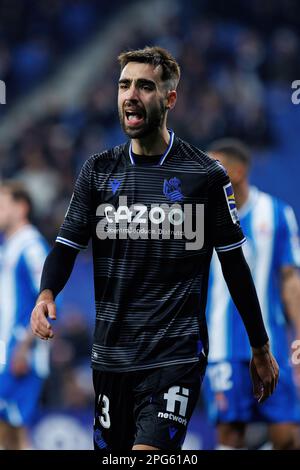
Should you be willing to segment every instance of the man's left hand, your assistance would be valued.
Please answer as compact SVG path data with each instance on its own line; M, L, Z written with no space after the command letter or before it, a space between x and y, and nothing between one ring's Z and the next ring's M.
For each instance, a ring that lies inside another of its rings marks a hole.
M262 403L268 398L272 395L277 385L278 380L279 376L279 368L277 363L269 348L269 344L268 343L260 348L252 348L252 358L250 364L250 373L253 385L253 392L255 397L259 403Z

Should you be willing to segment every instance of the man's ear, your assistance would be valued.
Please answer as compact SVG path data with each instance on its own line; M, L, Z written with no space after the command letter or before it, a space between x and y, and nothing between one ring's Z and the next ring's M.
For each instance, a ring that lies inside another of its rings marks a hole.
M177 94L176 90L170 90L172 91L168 91L167 98L166 109L173 109L176 103L177 99Z

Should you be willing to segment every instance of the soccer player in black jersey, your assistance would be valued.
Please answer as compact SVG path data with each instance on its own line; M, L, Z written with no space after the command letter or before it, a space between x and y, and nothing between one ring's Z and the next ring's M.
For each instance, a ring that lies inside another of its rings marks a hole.
M42 339L53 338L53 329L48 319L56 319L54 300L69 278L78 251L85 248L91 237L93 250L96 320L92 358L95 400L94 443L97 450L157 449L168 450L180 449L185 437L187 426L197 400L207 361L208 343L205 313L208 274L213 248L217 251L228 287L244 322L253 352L250 368L255 395L260 402L272 394L278 379L278 366L271 353L251 275L240 247L245 240L239 224L231 183L223 167L198 149L180 139L167 126L168 111L174 108L177 96L176 91L180 76L179 66L169 52L159 47L148 47L142 50L124 52L119 57L121 72L119 81L118 104L121 126L130 140L126 143L93 156L86 161L77 180L71 202L55 244L45 263L41 285L41 292L31 316L32 331Z

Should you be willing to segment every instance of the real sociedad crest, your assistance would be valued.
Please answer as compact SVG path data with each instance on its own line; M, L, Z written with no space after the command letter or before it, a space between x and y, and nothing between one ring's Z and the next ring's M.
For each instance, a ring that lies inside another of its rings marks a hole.
M181 182L178 178L174 177L169 180L169 181L165 179L164 182L163 188L163 192L167 199L173 202L183 201L183 196L181 190Z

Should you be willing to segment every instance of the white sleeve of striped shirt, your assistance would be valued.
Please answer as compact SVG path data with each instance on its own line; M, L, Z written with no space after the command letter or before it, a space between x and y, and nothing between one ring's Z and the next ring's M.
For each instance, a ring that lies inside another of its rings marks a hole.
M44 263L47 255L47 251L42 242L37 241L32 243L27 247L25 248L23 253L25 261L29 274L32 284L33 288L36 292L38 294L40 286L41 277Z

